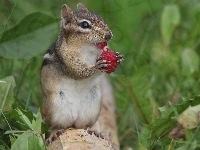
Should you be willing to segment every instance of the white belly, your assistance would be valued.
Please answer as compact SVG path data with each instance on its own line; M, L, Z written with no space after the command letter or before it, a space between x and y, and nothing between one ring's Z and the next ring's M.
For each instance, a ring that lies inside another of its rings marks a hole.
M89 78L81 80L76 80L67 78L63 78L61 83L56 87L57 91L53 104L53 111L52 124L65 128L71 127L73 126L77 128L84 128L94 124L98 116L100 110L101 98L101 87L100 83L101 77L96 75Z

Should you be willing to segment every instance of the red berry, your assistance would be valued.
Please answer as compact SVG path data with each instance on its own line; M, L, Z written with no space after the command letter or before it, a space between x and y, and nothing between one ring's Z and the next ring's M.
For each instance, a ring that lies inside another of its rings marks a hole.
M105 42L101 42L103 43L98 43L97 46L101 49L103 49L106 45L107 47L107 43Z
M118 63L117 64L118 59L116 53L112 51L109 49L106 50L108 51L103 51L101 55L102 59L105 60L110 61L110 65L104 68L106 71L104 72L109 73L114 72L116 68Z
M101 60L106 60L107 62L103 64L107 64L109 66L105 67L104 67L99 68L105 70L106 73L109 73L114 72L117 66L123 59L122 57L124 57L118 53L114 52L106 47L107 45L107 43L105 42L101 42L103 43L98 43L97 45L99 49L100 47L101 51L102 49Z

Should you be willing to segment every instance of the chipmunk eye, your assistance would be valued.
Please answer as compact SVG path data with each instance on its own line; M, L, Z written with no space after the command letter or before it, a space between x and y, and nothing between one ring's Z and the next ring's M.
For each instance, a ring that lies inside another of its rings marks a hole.
M84 22L81 22L80 26L84 29L89 28L90 28L90 26L88 22L86 21L82 21Z

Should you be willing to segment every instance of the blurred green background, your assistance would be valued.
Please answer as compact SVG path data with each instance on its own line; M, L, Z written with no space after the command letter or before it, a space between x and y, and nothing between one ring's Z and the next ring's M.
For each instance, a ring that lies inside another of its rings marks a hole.
M96 12L102 16L112 31L114 36L109 45L112 50L120 52L124 55L124 60L115 73L110 74L111 81L115 90L115 95L117 103L116 114L117 112L119 138L122 150L130 147L135 148L140 146L139 134L142 132L143 126L159 116L158 107L168 105L168 101L178 103L181 97L190 98L200 94L200 73L199 69L200 57L200 0L194 0L106 0L94 1L90 0L72 1L68 1L62 0L58 1L52 0L45 1L35 0L30 1L24 0L1 0L0 9L0 18L1 22L0 27L0 79L13 75L16 82L16 86L14 90L15 107L19 106L25 109L29 109L35 113L40 106L42 101L40 85L40 69L43 55L51 43L56 39L59 29L60 12L62 4L66 4L76 12L76 4L80 2L84 4L92 12ZM39 14L29 15L39 11L43 12L50 17L49 19ZM8 30L18 24L18 26L12 30ZM28 18L33 19L26 23ZM20 21L26 17L25 22Z

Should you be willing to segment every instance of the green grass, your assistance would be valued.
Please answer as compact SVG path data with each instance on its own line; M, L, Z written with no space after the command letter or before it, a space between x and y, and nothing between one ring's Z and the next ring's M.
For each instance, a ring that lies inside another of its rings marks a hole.
M192 149L200 149L199 135L200 133L199 126L192 130L186 130L186 140L177 140L173 141L168 138L170 127L174 125L178 116L189 104L180 99L195 99L195 95L200 95L200 38L200 2L187 0L149 1L144 0L128 1L88 1L84 0L80 2L85 4L90 11L97 12L104 18L114 35L113 39L109 43L111 49L124 54L124 60L115 73L110 75L110 79L114 87L117 107L116 110L118 122L118 132L122 150L131 147L134 149L167 149L171 150L176 149L187 149L188 145ZM55 30L59 24L60 11L62 4L66 3L75 11L78 0L71 2L62 1L56 2L52 0L46 1L27 1L3 0L0 6L0 18L1 22L0 27L0 79L10 76L14 76L16 85L13 91L14 102L10 111L5 113L5 118L1 114L0 129L0 149L3 148L7 149L13 145L13 133L10 138L3 133L9 129L8 122L13 130L17 130L30 129L21 126L12 120L12 111L17 108L28 111L32 111L28 113L22 112L27 115L29 120L38 119L34 116L38 111L38 109L41 105L42 97L40 85L40 69L43 55L49 45L56 37L58 30ZM19 21L24 18L29 20L31 15L41 20L48 19L42 24L27 24ZM163 121L169 123L169 126L161 125L162 120L155 120L159 117L164 115ZM162 132L159 134L156 129L150 125L156 123ZM164 106L168 107L164 112L160 112L158 108ZM171 105L167 102L182 104L180 108L177 106ZM34 15L34 12L45 12L39 16ZM25 133L23 137L29 137L31 133ZM13 31L11 27L21 26ZM154 133L159 135L159 139L154 137ZM27 37L20 40L19 35ZM41 34L35 29L40 29L40 32L46 34ZM167 116L163 114L170 114L171 118ZM41 42L37 44L39 38ZM25 47L29 45L30 49ZM3 88L0 83L0 89ZM16 55L19 53L24 55ZM192 148L191 144L195 145ZM1 94L5 96L3 92Z

